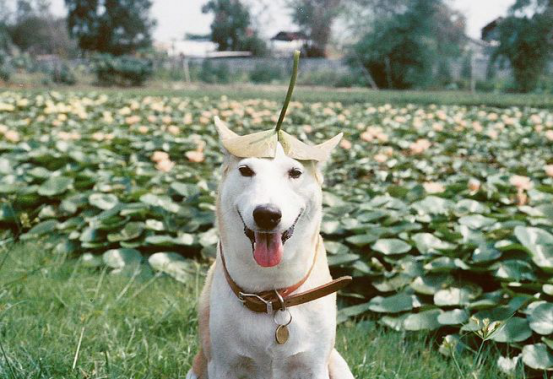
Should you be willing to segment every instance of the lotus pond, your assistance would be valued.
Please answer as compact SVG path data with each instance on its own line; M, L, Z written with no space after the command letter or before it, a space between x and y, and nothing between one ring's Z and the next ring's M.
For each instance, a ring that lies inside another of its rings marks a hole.
M341 296L340 321L364 315L398 331L436 330L444 337L440 352L452 357L474 348L474 341L493 340L504 356L497 363L508 374L524 363L530 373L553 371L553 112L523 107L493 108L483 106L342 104L338 102L291 102L282 130L317 144L343 131L345 138L326 167L323 234L334 274L352 274L356 280ZM273 128L282 104L273 100L155 96L109 93L45 93L2 92L0 102L0 238L43 239L54 242L54 254L71 254L90 267L107 267L120 275L139 268L144 276L156 269L185 282L195 276L197 262L206 263L215 256L214 201L222 158L212 118L217 114L239 135Z

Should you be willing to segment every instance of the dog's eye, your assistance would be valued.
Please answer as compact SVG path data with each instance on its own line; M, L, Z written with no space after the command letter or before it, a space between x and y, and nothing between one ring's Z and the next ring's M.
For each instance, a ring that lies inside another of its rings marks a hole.
M242 176L247 177L251 177L255 175L254 171L249 167L247 166L241 166L240 165L239 170Z
M296 179L300 177L302 175L302 171L296 168L291 168L293 169L289 170L289 174L290 178Z

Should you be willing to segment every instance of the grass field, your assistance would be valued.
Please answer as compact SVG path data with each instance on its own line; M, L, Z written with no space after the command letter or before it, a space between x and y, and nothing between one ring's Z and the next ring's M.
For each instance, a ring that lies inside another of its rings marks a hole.
M185 286L167 277L119 276L107 274L105 270L87 268L68 256L51 253L44 242L12 245L0 251L0 378L184 378L196 348L196 325L195 300L201 285L203 268L199 268L196 280ZM491 379L499 376L494 368L496 359L494 352L487 352L489 358L483 368L473 377L473 355L466 355L459 360L457 369L455 362L438 354L434 336L423 334L402 334L379 327L370 322L342 324L338 330L337 344L352 368L357 378L386 379L478 378Z
M521 107L553 108L553 94L529 94L475 93L460 91L405 91L383 90L377 91L361 88L348 88L338 89L321 86L314 87L298 86L294 93L294 100L305 102L340 102L344 104L364 103L381 104L389 103L398 104L415 104L426 105L430 104L447 105L485 106L505 108L514 106ZM286 86L272 85L235 84L225 85L216 85L200 83L193 84L163 83L153 82L148 87L123 89L119 88L107 88L87 86L78 86L74 87L60 86L45 88L48 90L77 92L81 91L88 92L92 91L110 93L119 93L132 95L171 96L198 98L206 96L213 98L224 96L234 99L265 99L282 101L286 90ZM44 87L25 86L25 91L30 93L45 92ZM21 90L18 86L9 90Z

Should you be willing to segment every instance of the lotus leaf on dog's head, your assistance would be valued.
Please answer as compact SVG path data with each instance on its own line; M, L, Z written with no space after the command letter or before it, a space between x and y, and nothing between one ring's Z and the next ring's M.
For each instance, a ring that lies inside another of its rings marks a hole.
M283 148L286 155L297 160L323 162L328 159L332 151L340 141L344 133L342 133L323 143L315 146L309 145L281 130L281 126L289 104L295 84L297 76L299 60L299 52L294 53L294 63L293 72L286 98L275 129L241 136L231 131L225 123L216 116L214 120L223 146L230 154L240 158L274 158L276 154L277 144L280 143Z
M226 124L216 116L215 122L223 147L231 154L240 158L248 158L252 157L261 158L274 158L276 154L277 144L281 144L286 155L294 159L305 161L311 161L324 162L329 158L332 150L337 146L343 135L343 132L321 144L313 146L305 143L293 136L281 130L280 131L272 130L254 133L243 136L240 136L230 130Z

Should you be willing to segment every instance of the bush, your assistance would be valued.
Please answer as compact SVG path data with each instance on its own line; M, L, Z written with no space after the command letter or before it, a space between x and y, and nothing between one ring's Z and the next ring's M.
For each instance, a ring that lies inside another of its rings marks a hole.
M9 80L11 76L11 69L7 61L6 57L6 53L0 49L0 80L5 82L9 81Z
M322 69L316 71L306 72L302 74L298 81L301 85L320 86L341 88L348 87L354 87L365 86L367 85L362 74L356 70L352 69L346 72L338 72L327 69Z
M230 82L230 71L228 65L224 63L217 64L213 64L212 60L206 59L202 62L201 70L199 76L201 81L208 83L215 84L224 84Z
M271 83L276 81L285 80L286 76L281 68L275 65L270 65L258 63L250 73L249 76L250 81L254 83Z
M103 85L134 86L139 86L143 85L145 81L151 77L153 73L153 63L149 60L131 56L114 56L107 54L101 54L94 57L93 70L97 79L98 84Z
M24 53L13 56L11 60L11 64L13 68L19 71L24 71L33 73L38 71L38 66L36 61L28 53Z
M501 58L507 61L512 69L517 91L530 92L537 89L540 84L541 77L545 74L553 46L551 39L551 26L553 22L553 11L547 10L542 13L535 13L532 17L524 16L520 17L516 12L523 13L530 2L517 2L511 9L512 14L501 22L498 27L499 35L499 43L494 52L493 59Z
M59 84L72 85L76 84L77 80L75 75L72 70L68 65L64 63L60 66L55 67L51 72L51 76L52 82Z
M8 82L10 79L11 75L11 71L10 67L6 64L0 64L0 80L6 82Z

